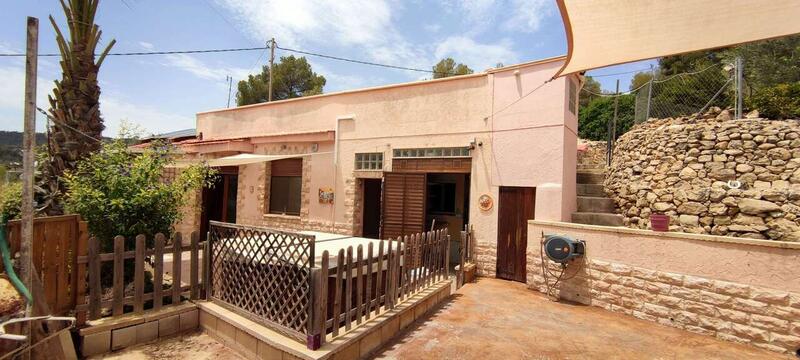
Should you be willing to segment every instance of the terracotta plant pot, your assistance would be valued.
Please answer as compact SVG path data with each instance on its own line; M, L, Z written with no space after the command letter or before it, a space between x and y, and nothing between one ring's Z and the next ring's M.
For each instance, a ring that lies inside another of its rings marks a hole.
M667 232L669 229L670 218L668 215L660 214L651 214L650 217L651 229L654 231Z

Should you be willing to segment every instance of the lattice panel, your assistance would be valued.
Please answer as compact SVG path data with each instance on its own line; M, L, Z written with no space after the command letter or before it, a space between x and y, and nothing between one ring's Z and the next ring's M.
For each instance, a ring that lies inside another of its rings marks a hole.
M278 330L294 332L299 336L305 336L309 327L312 292L311 269L314 265L314 236L277 231L265 228L210 222L212 297L246 313L257 320L262 320L267 325L279 325Z

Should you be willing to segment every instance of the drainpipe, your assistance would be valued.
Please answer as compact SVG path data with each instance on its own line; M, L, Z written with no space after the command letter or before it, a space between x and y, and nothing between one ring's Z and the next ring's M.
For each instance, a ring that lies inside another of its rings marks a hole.
M351 114L347 115L344 115L337 117L336 122L333 156L334 156L334 179L333 184L334 194L333 209L333 213L331 221L332 230L335 230L336 215L336 211L337 203L339 197L340 196L336 195L337 191L337 179L339 153L340 127L341 121L346 120L355 120L355 114Z

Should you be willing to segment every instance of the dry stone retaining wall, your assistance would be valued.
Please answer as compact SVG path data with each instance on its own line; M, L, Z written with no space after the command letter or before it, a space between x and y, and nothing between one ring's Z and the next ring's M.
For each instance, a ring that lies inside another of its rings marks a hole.
M671 230L718 235L800 242L800 125L797 120L776 121L758 118L731 120L729 111L713 109L704 115L678 118L656 119L637 125L619 139L615 147L612 163L607 172L605 183L606 192L614 199L624 218L625 225L636 228L649 228L649 216L654 213L663 213L671 216ZM737 181L742 185L738 188L733 188L731 181Z

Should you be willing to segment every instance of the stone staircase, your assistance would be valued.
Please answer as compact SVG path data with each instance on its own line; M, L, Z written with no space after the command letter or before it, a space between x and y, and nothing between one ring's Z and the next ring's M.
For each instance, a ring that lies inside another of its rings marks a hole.
M572 214L572 222L584 224L610 226L623 226L623 216L616 214L614 201L606 196L603 184L605 177L605 171L603 167L595 165L587 165L579 164L577 170L577 212Z

